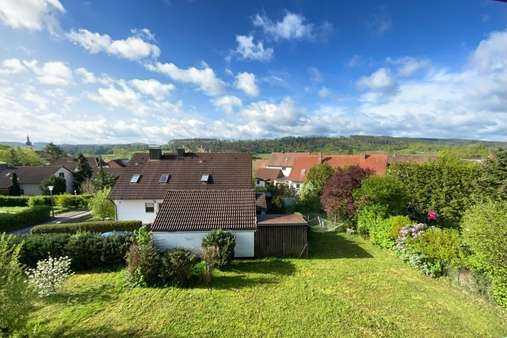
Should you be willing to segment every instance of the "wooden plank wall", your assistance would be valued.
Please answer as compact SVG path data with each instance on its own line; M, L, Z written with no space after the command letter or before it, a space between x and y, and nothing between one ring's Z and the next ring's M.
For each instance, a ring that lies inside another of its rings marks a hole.
M255 234L255 257L308 257L307 225L291 225L287 226L273 225L274 226L259 226Z

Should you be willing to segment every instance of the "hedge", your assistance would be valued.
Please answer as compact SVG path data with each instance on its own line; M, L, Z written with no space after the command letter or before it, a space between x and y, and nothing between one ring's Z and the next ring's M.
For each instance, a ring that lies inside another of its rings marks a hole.
M74 209L87 208L89 200L92 198L92 194L79 195L65 194L55 195L55 204L60 207L68 209Z
M122 231L133 231L139 229L142 225L142 221L98 221L88 222L72 223L50 224L45 224L37 226L32 229L32 233L36 234L49 233L75 233L80 231L99 232Z
M28 205L28 202L29 196L10 196L0 195L0 207L16 207L18 206L23 207Z
M74 271L79 271L93 269L108 268L120 266L125 264L125 256L132 242L132 236L121 234L115 234L105 237L97 233L82 232L74 234L65 234L61 233L47 234L35 234L16 236L16 241L23 243L18 260L23 264L29 267L35 267L38 261L50 257L57 257L66 256L71 259L71 266Z
M50 219L50 207L44 206L35 206L37 207L28 208L16 213L0 213L0 232L10 231L18 229L29 226L40 224L45 222Z

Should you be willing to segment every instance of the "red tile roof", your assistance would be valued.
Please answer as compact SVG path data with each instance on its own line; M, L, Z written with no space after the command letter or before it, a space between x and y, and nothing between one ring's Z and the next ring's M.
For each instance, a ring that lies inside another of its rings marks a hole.
M367 169L372 170L375 174L380 175L384 175L387 170L388 156L384 154L364 154L362 155L331 155L323 157L323 163L328 163L331 167L335 168L342 167L340 168L356 165L363 169Z
M295 160L290 174L288 180L295 182L304 182L305 177L307 172L314 166L320 164L320 157L317 155L310 155L308 156L300 157Z
M255 191L252 189L244 189L242 190L168 190L165 195L164 200L154 222L150 228L153 231L203 231L215 229L238 230L256 230L256 214Z
M252 164L251 155L244 153L188 153L183 157L179 157L173 154L165 155L159 160L149 160L148 153L136 153L123 170L110 194L110 198L114 200L145 199L163 199L167 191L172 189L183 190L193 189L202 190L247 189L252 189ZM167 183L159 183L160 176L166 174L171 176ZM201 183L201 177L206 174L211 175L210 183ZM138 183L130 183L131 177L136 174L142 175Z
M271 181L284 177L283 173L280 169L268 168L258 168L256 172L256 178L259 178L266 181Z
M310 153L300 152L289 153L281 152L283 153L275 152L271 154L271 158L268 163L268 166L277 167L291 167L295 164L294 163L297 158L310 155Z

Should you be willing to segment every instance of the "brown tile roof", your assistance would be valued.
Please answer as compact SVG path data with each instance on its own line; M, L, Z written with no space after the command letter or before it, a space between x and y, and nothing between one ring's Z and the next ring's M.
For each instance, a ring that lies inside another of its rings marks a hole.
M256 172L256 178L259 178L268 181L270 181L283 177L283 173L280 169L266 168L258 168Z
M110 168L122 168L126 166L126 160L118 159L114 159L107 162L107 166Z
M188 154L180 158L173 154L163 156L162 160L149 160L148 153L137 153L132 158L127 166L123 168L120 176L110 194L110 198L114 200L145 199L163 199L167 191L171 189L182 190L192 189L197 190L252 189L252 163L251 156L246 153L206 153ZM130 179L135 174L141 174L140 183L130 183ZM164 174L170 175L168 183L159 183L160 176ZM201 183L201 177L205 174L211 175L210 183Z
M256 230L256 217L255 194L254 189L243 189L241 190L168 190L165 195L164 200L154 222L150 229L154 231L203 231L215 229L238 230Z
M295 159L303 156L307 156L311 154L307 152L296 152L292 153L286 152L288 153L282 152L283 153L275 152L271 154L271 158L268 163L268 166L279 167L292 167L294 164Z
M305 176L311 168L319 164L320 162L320 157L317 155L309 155L311 156L306 156L295 159L291 172L287 179L293 182L304 182Z
M265 168L269 162L269 160L267 159L256 159L254 160L253 161L253 168L255 172L260 168Z
M61 168L61 166L20 166L15 168L10 169L6 169L0 172L0 188L4 189L9 187L11 184L11 175L14 171L17 175L19 184L39 184L46 178L54 175L57 170Z
M307 225L307 223L304 219L302 215L298 214L271 214L267 215L263 215L258 217L258 226L289 226L294 225L296 226Z

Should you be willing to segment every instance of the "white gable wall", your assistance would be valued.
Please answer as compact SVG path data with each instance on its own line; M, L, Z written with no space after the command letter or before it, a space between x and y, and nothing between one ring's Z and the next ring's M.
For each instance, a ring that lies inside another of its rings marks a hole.
M63 167L59 169L55 172L54 176L64 178L66 182L66 192L69 193L73 193L74 189L74 178L72 172ZM63 177L60 175L61 173Z
M186 231L168 232L158 231L153 233L153 239L156 246L161 249L170 249L181 248L190 250L196 254L201 254L201 246L203 237L209 233L209 231ZM255 230L245 230L241 231L237 230L238 231L230 231L235 235L236 245L234 251L234 256L238 258L254 257Z
M140 220L144 224L150 224L154 222L157 213L158 213L160 205L162 202L162 200L113 200L116 207L116 220ZM152 213L147 213L145 210L145 203L155 203L155 211Z
M292 170L292 167L279 167L271 166L267 165L266 168L275 169L280 169L285 177L289 177L290 174Z

